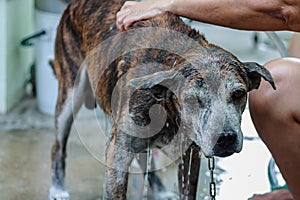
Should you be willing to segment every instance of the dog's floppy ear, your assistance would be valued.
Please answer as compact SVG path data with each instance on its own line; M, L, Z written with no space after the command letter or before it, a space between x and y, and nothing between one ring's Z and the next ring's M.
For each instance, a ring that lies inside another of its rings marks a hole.
M260 85L261 77L263 78L271 84L274 90L276 90L276 87L272 77L270 73L266 68L262 66L257 63L253 62L246 62L244 63L243 64L245 69L250 80L250 90L254 89L258 89L259 85Z
M129 85L129 86L134 88L138 88L138 87L142 89L150 88L166 80L174 79L177 74L178 74L176 71L172 70L166 70L168 71L163 71L155 72L155 73L130 80Z

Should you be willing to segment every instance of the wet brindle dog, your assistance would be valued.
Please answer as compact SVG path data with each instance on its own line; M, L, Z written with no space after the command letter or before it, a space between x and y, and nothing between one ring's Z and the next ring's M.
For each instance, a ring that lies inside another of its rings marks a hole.
M258 88L262 77L275 87L271 75L264 67L252 62L240 62L234 55L215 45L211 44L200 34L182 21L179 17L169 13L161 15L152 19L135 23L129 31L121 33L117 30L115 23L115 17L122 4L121 0L77 0L69 4L62 16L57 32L55 51L54 70L59 82L59 91L55 117L56 137L52 150L52 184L49 197L57 200L68 199L69 195L65 188L65 171L66 145L72 123L75 116L82 104L93 110L97 104L109 116L113 119L112 130L106 146L106 170L105 183L106 199L126 199L129 166L136 154L143 154L149 148L158 148L165 152L171 159L180 160L178 169L179 175L179 198L190 199L195 199L197 186L200 161L199 154L200 150L206 157L219 156L224 157L240 151L242 147L241 116L247 102L247 91ZM153 192L156 199L177 199L174 195L166 192L155 172L149 172L148 179Z

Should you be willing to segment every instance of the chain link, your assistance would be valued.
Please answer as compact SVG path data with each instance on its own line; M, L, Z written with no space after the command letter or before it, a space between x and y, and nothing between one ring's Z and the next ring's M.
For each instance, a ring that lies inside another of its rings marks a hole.
M216 192L216 185L214 179L214 172L213 172L215 168L215 162L214 157L208 157L208 168L210 172L210 181L209 188L210 196L211 200L215 200Z

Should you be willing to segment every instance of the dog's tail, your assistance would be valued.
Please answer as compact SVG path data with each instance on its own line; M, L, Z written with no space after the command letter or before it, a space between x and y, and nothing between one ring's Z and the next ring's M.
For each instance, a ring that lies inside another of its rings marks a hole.
M49 64L51 67L55 76L56 78L57 76L57 74L56 73L54 60L50 59L49 62Z

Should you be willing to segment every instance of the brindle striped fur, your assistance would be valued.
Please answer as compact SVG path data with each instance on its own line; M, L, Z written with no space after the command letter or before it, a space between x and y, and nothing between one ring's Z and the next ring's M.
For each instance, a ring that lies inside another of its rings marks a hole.
M218 95L219 86L224 85L224 95L228 104L223 108L230 110L231 116L226 116L225 132L239 129L241 116L246 103L246 97L244 93L241 100L229 99L236 95L232 89L227 87L239 83L246 92L258 87L262 76L274 86L271 76L267 70L255 63L241 63L235 56L219 47L207 42L203 36L181 21L179 17L169 13L148 20L135 23L132 29L147 27L157 27L155 35L150 36L145 33L119 37L115 22L115 17L122 4L122 0L75 0L66 8L57 31L55 50L54 70L59 82L59 93L57 103L55 120L57 136L52 149L52 185L49 198L58 200L70 198L64 186L66 145L73 118L83 103L89 108L95 108L95 102L109 115L113 115L115 123L129 115L136 125L143 127L151 123L149 111L153 105L158 104L162 106L166 112L166 122L161 130L156 134L148 138L135 137L118 127L117 123L113 124L112 135L106 151L107 168L106 173L106 193L108 199L126 199L128 168L133 158L133 153L141 153L150 146L161 148L173 142L179 146L183 141L174 140L182 123L193 127L186 131L184 137L191 141L183 157L179 172L180 198L195 199L200 161L198 154L201 148L207 156L227 156L241 149L241 133L234 133L235 142L229 150L221 147L226 145L226 137L215 146L206 147L199 139L199 133L194 121L198 119L200 125L206 128L206 124L214 120L212 116L214 109L213 97ZM179 84L174 79L164 78L156 84L147 83L147 80L158 79L153 75L153 69L163 71L172 70L180 76L190 80L184 91L188 91L192 88L208 94L197 108L202 118L197 119L183 109L179 99L167 86ZM153 48L143 48L123 53L107 66L107 60L124 47L124 44L142 42L144 46L163 43L175 50L178 50L179 54L165 50ZM160 64L154 67L143 68L143 74L151 75L137 78L141 82L145 81L145 84L137 88L128 99L129 91L124 91L124 87L119 82L126 84L136 78L136 74L142 64L155 62ZM187 36L201 47L189 48L183 38L164 38L160 28L164 28L178 32ZM149 181L154 193L165 193L164 187L152 171L149 175ZM87 56L96 49L100 49L96 57L80 68ZM193 175L189 177L189 187L187 172L190 157L194 158L190 169ZM172 195L163 196L159 194L153 196L158 199L174 199ZM171 146L169 154L172 158L172 152L178 152L178 146ZM114 36L109 45L101 44L112 36ZM71 101L73 92L75 100L73 108ZM205 137L211 138L220 136L214 134ZM129 105L129 112L125 106ZM231 120L237 122L231 124ZM112 91L116 91L115 96ZM194 155L189 155L190 151Z

